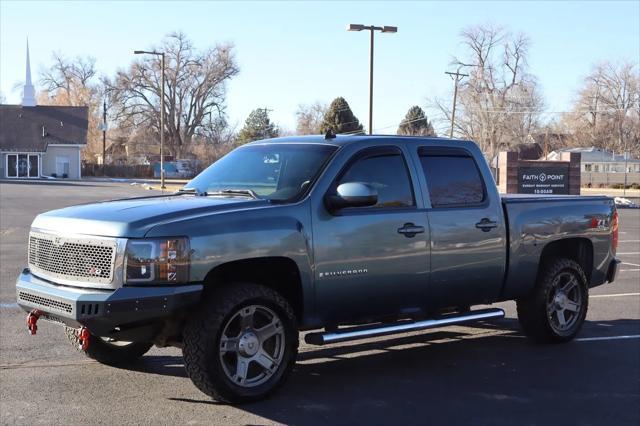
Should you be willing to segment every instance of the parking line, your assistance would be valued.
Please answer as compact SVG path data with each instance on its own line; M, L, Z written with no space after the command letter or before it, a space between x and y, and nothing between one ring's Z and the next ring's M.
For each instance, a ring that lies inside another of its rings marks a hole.
M640 271L640 268L636 269L621 269L620 272L629 272Z
M620 294L607 294L595 295L591 295L588 297L593 298L598 298L617 297L636 296L640 296L640 293L622 293Z
M626 252L622 253L616 253L619 255L635 255L640 254L640 252Z
M640 264L636 264L627 262L620 262L625 265L629 265L633 266L640 267Z
M619 241L619 243L637 242L640 242L640 240L623 240Z
M640 338L640 335L623 335L619 336L601 337L579 338L575 339L575 341L583 341L581 342L590 341L594 341L615 340L632 339L636 339Z

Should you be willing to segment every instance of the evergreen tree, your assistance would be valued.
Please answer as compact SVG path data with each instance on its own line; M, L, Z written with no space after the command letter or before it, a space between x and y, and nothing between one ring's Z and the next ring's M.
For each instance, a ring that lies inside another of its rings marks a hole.
M240 131L237 138L238 144L244 144L252 141L276 137L279 135L279 130L270 120L267 109L259 108L252 111L246 120L244 126Z
M437 136L431 123L428 119L423 110L418 106L413 106L408 111L405 117L400 124L396 134L401 135L430 136Z
M362 132L363 127L353 113L345 99L340 96L332 101L324 116L321 126L321 132L325 133L331 129L335 134L344 133L351 133Z

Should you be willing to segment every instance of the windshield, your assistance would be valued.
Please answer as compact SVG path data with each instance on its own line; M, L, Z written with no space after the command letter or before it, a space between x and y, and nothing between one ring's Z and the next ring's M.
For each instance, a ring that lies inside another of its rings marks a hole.
M267 144L263 145L251 145L239 148L231 152L211 165L186 185L183 189L195 189L198 193L253 196L264 199L283 201L297 198L304 192L319 174L332 153L336 150L336 146L324 145L296 144Z

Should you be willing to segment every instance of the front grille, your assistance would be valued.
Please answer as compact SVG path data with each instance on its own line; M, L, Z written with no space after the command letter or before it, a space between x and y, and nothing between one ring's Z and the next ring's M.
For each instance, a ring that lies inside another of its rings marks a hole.
M74 281L83 281L106 284L111 283L116 249L116 241L106 240L89 240L61 237L48 234L31 233L29 239L28 260L30 269L37 275Z
M68 303L63 302L33 294L22 291L21 290L18 294L19 300L33 304L43 307L48 308L62 312L71 313L72 311L72 305Z

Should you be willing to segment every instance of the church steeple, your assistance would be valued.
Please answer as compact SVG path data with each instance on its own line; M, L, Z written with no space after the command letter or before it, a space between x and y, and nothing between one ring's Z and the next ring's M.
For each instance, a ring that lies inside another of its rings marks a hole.
M32 84L31 75L30 60L28 39L27 38L26 59L26 74L25 83L24 87L23 92L22 106L27 107L31 107L36 106L35 92L35 88Z

